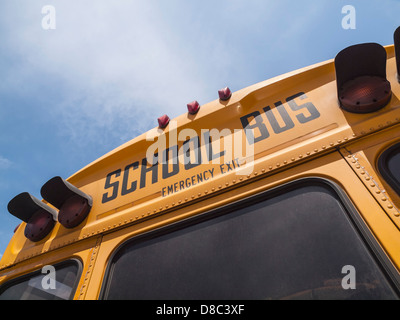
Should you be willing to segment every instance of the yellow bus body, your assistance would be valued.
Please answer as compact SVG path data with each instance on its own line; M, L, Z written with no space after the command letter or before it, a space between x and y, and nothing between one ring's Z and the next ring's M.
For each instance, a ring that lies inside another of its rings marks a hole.
M348 197L395 270L400 271L400 197L383 178L378 168L378 160L383 151L400 141L400 85L397 78L394 46L387 46L387 77L391 84L393 93L390 103L382 110L366 114L355 114L344 111L338 106L334 60L327 61L262 82L233 93L229 101L216 100L202 106L196 115L184 114L173 120L176 125L176 132L171 132L171 125L163 130L155 127L151 132L165 135L166 139L184 129L194 129L200 137L202 129L243 129L240 119L246 115L259 113L269 131L269 138L254 143L254 166L251 172L241 173L246 167L246 159L235 159L231 162L204 163L187 171L181 163L178 174L163 179L162 166L157 167L158 172L141 170L142 160L146 158L146 151L155 142L148 140L149 133L143 134L100 158L66 180L93 197L93 206L87 219L76 228L66 229L58 223L46 238L35 244L24 237L24 222L19 226L11 240L0 262L0 285L43 267L70 259L78 259L82 265L80 276L73 298L78 300L87 299L99 299L107 267L115 250L129 239L224 206L303 178L321 178L331 181L340 187ZM277 134L272 130L263 110L265 106L270 106L280 126L284 125L276 109L280 105L286 106L286 110L295 125L292 129ZM307 108L295 111L287 103L303 104L312 103L321 115L312 121L301 123L301 119L312 116ZM126 183L131 187L136 182L135 191L124 195L120 194L126 169ZM153 174L157 174L157 181L152 180ZM182 147L183 141L178 141L178 146ZM140 188L141 181L146 187Z

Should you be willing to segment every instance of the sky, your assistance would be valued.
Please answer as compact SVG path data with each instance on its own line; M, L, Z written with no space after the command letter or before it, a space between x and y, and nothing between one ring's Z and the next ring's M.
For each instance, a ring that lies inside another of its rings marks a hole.
M186 104L194 100L204 104L218 98L218 90L227 86L235 91L282 74L334 58L339 51L353 44L372 42L388 45L393 43L393 33L400 24L400 0L394 0L200 0L9 0L0 0L0 166L0 257L5 249L20 221L7 212L7 203L20 192L28 192L40 199L40 187L54 175L67 178L88 164L122 144L157 126L157 118L166 113L172 118L187 112ZM355 29L345 29L341 23L348 15L341 10L349 4L355 9ZM49 5L53 11L46 11Z

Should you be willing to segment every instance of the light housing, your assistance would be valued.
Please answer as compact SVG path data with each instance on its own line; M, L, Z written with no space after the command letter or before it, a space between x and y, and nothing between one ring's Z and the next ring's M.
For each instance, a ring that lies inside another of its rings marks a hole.
M44 199L58 209L59 209L58 220L64 227L70 229L75 227L82 223L89 213L93 205L93 201L91 197L67 181L57 176L45 183L41 189L41 194Z
M26 223L25 232L24 230L25 237L33 242L37 242L45 238L50 233L54 226L57 219L57 211L44 203L35 197L26 192L24 192L13 198L8 204L8 211L13 215Z
M392 94L390 82L386 79L386 72L387 54L385 49L381 45L374 43L366 43L348 47L340 52L335 59L336 78L338 99L342 108L347 111L354 113L367 113L377 111L386 106L390 101Z
M398 27L394 33L394 43L396 59L397 73L397 78L400 83L400 27Z

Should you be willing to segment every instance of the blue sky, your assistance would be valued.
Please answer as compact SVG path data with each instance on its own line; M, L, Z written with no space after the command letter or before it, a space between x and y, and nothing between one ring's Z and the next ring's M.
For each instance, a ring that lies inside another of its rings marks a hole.
M8 213L7 204L16 194L26 191L40 198L40 187L51 178L58 175L66 178L104 154L157 125L157 118L166 113L172 118L186 112L186 103L196 100L203 104L216 99L218 89L228 86L234 91L281 74L333 58L341 50L350 45L365 42L375 42L385 45L391 44L394 30L400 25L400 0L347 0L297 0L204 0L200 1L188 0L0 0L0 70L2 77L0 84L0 255L3 253L19 221ZM46 30L42 28L42 7L51 4L56 10L56 29ZM352 5L356 10L356 30L342 29L342 7Z

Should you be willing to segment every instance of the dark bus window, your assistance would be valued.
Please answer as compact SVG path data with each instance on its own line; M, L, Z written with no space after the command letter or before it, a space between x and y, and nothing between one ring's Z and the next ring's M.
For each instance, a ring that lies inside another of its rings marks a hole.
M79 279L81 267L80 263L76 259L54 266L54 276L47 270L43 269L17 279L12 280L4 285L0 289L0 300L68 300L73 298L74 292ZM54 279L54 281L49 279Z
M225 299L229 300L296 299L397 299L396 293L349 217L349 210L330 183L312 179L290 185L203 216L129 241L118 249L108 268L108 273L102 293L104 299L204 300ZM344 266L354 266L356 288L345 290L342 283L350 273L342 273Z
M378 165L380 172L384 178L398 195L400 195L400 144L396 144L384 152L381 156L379 160Z

